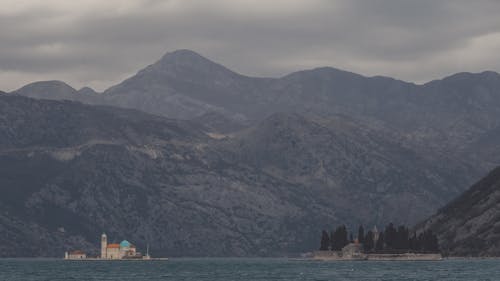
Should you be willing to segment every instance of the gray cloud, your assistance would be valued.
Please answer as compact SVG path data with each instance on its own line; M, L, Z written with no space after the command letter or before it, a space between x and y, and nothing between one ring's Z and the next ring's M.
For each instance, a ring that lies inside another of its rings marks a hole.
M0 0L0 5L7 8L0 10L0 89L11 90L35 80L60 79L77 88L87 85L102 90L118 82L161 57L165 52L183 48L192 49L242 74L261 76L281 76L293 71L321 66L331 66L368 75L386 75L409 81L423 82L461 71L500 70L498 55L500 47L500 1L429 1L373 0L369 1L345 0L214 0L126 1L114 0L100 1L96 0L80 1L50 0L42 1Z

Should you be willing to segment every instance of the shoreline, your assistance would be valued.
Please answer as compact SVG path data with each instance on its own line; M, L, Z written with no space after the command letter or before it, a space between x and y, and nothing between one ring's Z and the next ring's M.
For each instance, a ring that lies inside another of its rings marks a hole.
M341 252L331 251L315 251L311 258L312 260L329 261L439 261L443 260L443 256L439 253L364 253L346 254Z
M316 259L313 257L305 257L295 256L285 257L281 256L277 257L229 257L188 257L154 258L150 259L153 260L157 259L162 260L190 260L211 259L215 260L234 259L248 260L257 259L282 260L299 261L321 261L321 259ZM500 260L500 256L479 257L465 256L443 256L441 260ZM58 257L0 257L0 261L3 260L31 260L48 261L52 261L65 260L64 258ZM86 261L102 261L102 259L96 259L90 258ZM140 259L134 261L148 261ZM77 259L75 260L69 260L72 261L77 261L81 259ZM123 261L122 259L117 261ZM132 261L130 260L124 260L127 261Z
M158 258L140 259L110 259L92 258L74 259L65 259L63 258L64 261L114 261L112 262L118 261L122 262L135 261L133 262L142 261L167 261L170 259L168 258Z

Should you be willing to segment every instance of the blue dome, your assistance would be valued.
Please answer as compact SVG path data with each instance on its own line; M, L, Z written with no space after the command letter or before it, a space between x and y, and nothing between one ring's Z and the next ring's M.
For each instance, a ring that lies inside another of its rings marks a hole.
M120 247L122 248L129 247L131 246L130 242L126 241L128 240L124 240L120 243Z

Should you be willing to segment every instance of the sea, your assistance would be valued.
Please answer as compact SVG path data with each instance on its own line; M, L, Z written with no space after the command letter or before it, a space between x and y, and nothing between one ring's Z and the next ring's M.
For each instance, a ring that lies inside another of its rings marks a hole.
M180 280L193 281L205 280L209 281L222 280L254 281L281 280L293 281L298 280L324 281L331 280L352 280L373 281L377 280L391 281L410 280L414 281L435 280L500 281L500 259L448 259L441 261L341 261L327 262L304 260L296 260L273 258L252 259L240 258L200 258L194 259L180 258L163 261L69 261L50 259L0 259L0 281L35 281L77 280L81 281L90 280L102 281L113 280L125 281L130 280Z

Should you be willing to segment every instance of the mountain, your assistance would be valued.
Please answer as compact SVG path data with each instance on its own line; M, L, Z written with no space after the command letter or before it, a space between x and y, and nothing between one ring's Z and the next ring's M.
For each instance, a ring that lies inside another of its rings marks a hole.
M37 82L31 83L19 89L12 92L13 94L17 94L30 97L42 99L58 99L62 100L64 99L69 100L73 100L77 98L77 91L73 88L67 84L61 81L41 81Z
M490 71L479 73L458 73L440 80L436 80L420 85L380 76L369 77L329 67L325 67L295 72L280 78L260 78L245 76L234 72L190 50L178 50L166 54L159 60L122 82L106 90L101 94L75 94L74 88L58 86L61 82L38 82L26 86L14 92L22 95L55 99L70 99L92 104L102 104L137 109L150 113L178 119L194 119L213 112L229 117L227 121L244 120L241 125L254 124L275 113L288 112L326 116L338 114L380 122L400 132L401 141L424 153L439 153L459 155L462 159L471 157L468 146L490 130L500 125L500 106L499 102L500 74ZM493 166L479 168L476 178Z
M500 256L500 246L498 241L500 241L500 213L498 209L500 202L500 166L492 171L486 176L461 195L441 209L434 215L422 223L418 227L419 230L430 229L437 234L440 242L441 248L446 254L453 256Z
M95 90L89 87L84 87L79 90L78 89L78 94L83 95L94 96L98 94Z
M240 75L189 50L179 50L167 54L155 63L147 67L121 83L108 89L103 93L106 103L119 106L139 109L148 112L181 119L190 119L209 112L218 112L231 114L244 113L248 102L256 102L252 97L247 95L249 88L258 87L253 84L265 79L252 78Z
M222 140L219 144L222 151L231 158L229 161L235 164L242 163L273 177L295 185L306 186L327 203L336 206L354 221L368 225L389 222L414 222L420 220L423 214L433 212L437 206L442 206L450 197L461 192L460 184L469 179L467 174L456 175L454 171L467 169L467 165L460 163L450 163L445 166L435 159L430 160L403 146L394 139L387 128L340 115L327 118L280 113L272 115L257 125Z
M217 134L225 134L239 131L250 126L252 123L251 121L238 114L234 115L227 115L217 112L208 112L201 115L190 120L202 126L205 132Z
M443 147L461 150L477 136L494 127L500 126L499 117L500 74L490 71L479 73L458 73L440 80L435 80L422 85L418 85L382 76L366 77L358 74L329 67L298 71L280 78L258 78L241 75L190 50L178 50L166 54L159 60L122 82L109 88L99 95L75 95L75 90L61 82L50 81L33 83L14 92L22 95L55 99L73 99L89 103L96 103L136 109L150 113L178 119L191 119L215 112L228 116L238 116L238 119L259 121L275 113L282 112L312 113L323 116L341 114L384 122L388 126L401 131L406 141L425 149L429 143L434 147L446 143Z
M10 93L25 96L40 99L63 100L72 100L84 102L89 103L94 103L94 98L95 92L91 88L85 87L78 91L72 87L65 83L61 81L40 81L38 82L31 83L16 90Z
M105 194L118 194L135 186L151 191L147 206L166 204L158 191L165 187L178 198L167 201L173 209L158 210L166 219L157 218L162 227L169 223L168 233L151 223L142 226L164 251L180 255L243 255L274 254L315 248L315 231L335 223L384 224L389 221L413 223L429 215L436 209L462 192L482 175L500 164L500 98L500 74L493 72L461 73L420 85L380 76L369 77L329 67L298 71L280 78L256 78L238 74L189 50L179 50L167 54L135 75L101 93L85 88L78 91L61 82L53 81L33 83L11 93L54 101L2 97L3 138L2 155L21 157L19 162L4 157L3 167L17 167L23 174L7 169L6 178L12 186L62 187L68 181L68 187L113 188ZM87 230L78 228L73 233L92 233L70 238L79 243L92 243L94 234L103 230L105 221L118 221L140 210L124 211L118 201L101 211L100 224L91 224ZM174 211L184 199L191 206L183 218L198 222L198 226L184 226ZM131 236L139 241L138 228L129 232L122 223L111 226L115 234ZM105 201L78 194L71 198L75 203L84 197L95 206L107 205ZM30 216L16 213L9 225L21 226ZM35 229L47 229L47 218L29 222ZM63 213L89 213L90 205L77 211L65 206ZM214 213L228 224L214 226L205 222L214 221ZM38 181L23 183L31 173L37 175L44 170ZM102 106L90 106L61 100L73 100ZM17 207L28 204L24 197L16 201ZM193 243L209 238L211 245ZM104 212L116 213L113 217L102 218ZM172 140L165 132L180 133ZM232 203L245 207L241 214ZM94 197L96 191L83 189ZM255 225L262 215L265 222ZM94 219L75 217L76 221ZM277 236L285 231L290 237ZM176 121L168 118L184 119L190 121ZM219 243L230 239L226 246Z
M248 256L283 255L316 249L318 231L342 223L354 224L363 223L412 222L428 215L449 196L455 196L460 190L454 182L462 182L466 176L453 174L454 165L444 169L399 145L385 130L345 116L326 119L296 114L275 114L244 130L219 137L206 132L206 127L191 121L178 121L133 110L104 106L86 105L71 101L38 100L10 94L0 95L0 185L3 194L0 200L0 256L58 256L66 250L82 248L97 251L99 234L104 231L115 239L127 238L143 248L148 241L156 255L183 256Z
M113 239L127 238L143 248L148 240L154 254L177 255L263 255L304 247L304 239L312 235L317 221L332 216L329 212L312 215L307 206L314 206L314 201L308 192L255 172L248 168L228 165L214 153L209 153L211 139L191 123L171 120L134 111L105 107L95 107L67 101L35 100L12 95L0 96L0 141L0 183L3 195L0 200L0 236L3 242L0 251L1 256L58 256L69 248L86 248L96 250L100 233L105 230ZM298 231L307 221L311 226Z

